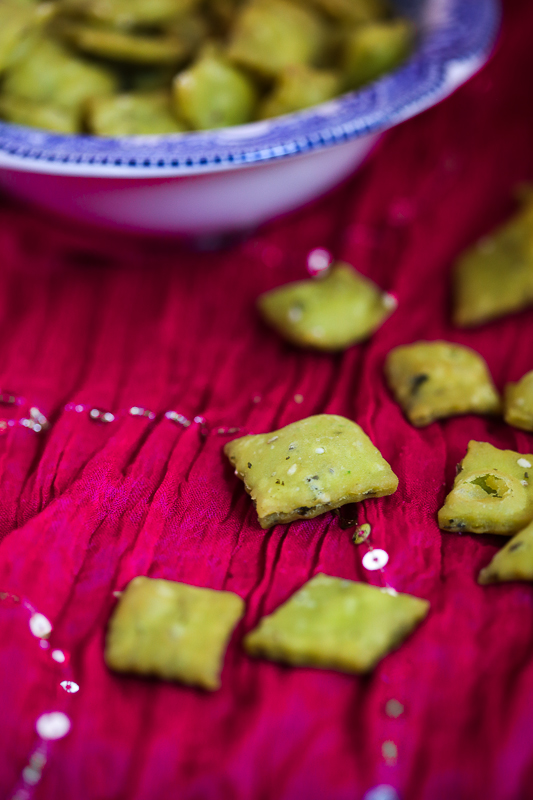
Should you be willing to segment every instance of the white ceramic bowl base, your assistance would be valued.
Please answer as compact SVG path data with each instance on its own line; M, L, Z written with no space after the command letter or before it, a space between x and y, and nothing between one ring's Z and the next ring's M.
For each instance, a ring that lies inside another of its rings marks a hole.
M7 169L0 170L0 185L20 198L35 202L51 211L87 222L130 230L196 236L230 233L244 229L252 229L264 222L298 207L324 193L350 174L362 161L377 139L378 134L372 134L329 148L262 164L187 176L154 178L77 176Z

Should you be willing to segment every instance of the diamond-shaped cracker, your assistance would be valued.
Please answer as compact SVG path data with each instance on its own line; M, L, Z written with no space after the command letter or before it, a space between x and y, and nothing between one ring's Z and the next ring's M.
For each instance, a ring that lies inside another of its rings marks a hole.
M505 388L504 393L504 418L507 423L518 428L529 431L533 431L533 371L529 371L516 383L508 383Z
M368 672L389 652L399 646L407 636L426 616L429 610L429 602L407 594L390 594L370 585L319 574L307 583L272 614L261 619L258 627L244 638L244 647L249 654L300 666L311 666L348 672Z
M227 443L224 451L254 502L262 528L268 528L278 523L287 523L297 519L311 518L342 505L394 493L398 485L398 479L380 453L357 424L341 416L323 414L307 418L270 433L245 436Z
M393 296L382 292L374 283L357 272L347 264L337 262L325 277L308 279L287 284L264 294L258 298L258 308L264 319L286 339L297 345L328 351L342 350L357 342L367 339L383 323L396 307L397 303Z
M465 413L496 413L500 408L500 400L485 362L478 353L466 347L442 341L420 341L413 344L397 347L389 352L385 365L385 374L396 399L412 424L419 427L427 425L437 419Z
M533 455L525 455L509 450L500 450L487 443L471 441L468 446L467 454L459 466L454 485L438 515L438 522L441 529L449 531L511 535L525 527L533 518Z
M515 581L533 581L533 523L531 523L506 543L506 544L493 558L489 565L480 571L478 582L484 585L498 582Z
M454 323L463 327L478 325L492 319L521 309L533 303L533 192L524 192L522 207L517 214L501 227L469 249L459 258L454 275Z
M212 690L218 689L225 651L232 632L244 609L244 601L234 593L201 588L167 580L136 577L128 584L111 618L106 641L105 658L107 665L115 671L155 676L168 680L174 680Z

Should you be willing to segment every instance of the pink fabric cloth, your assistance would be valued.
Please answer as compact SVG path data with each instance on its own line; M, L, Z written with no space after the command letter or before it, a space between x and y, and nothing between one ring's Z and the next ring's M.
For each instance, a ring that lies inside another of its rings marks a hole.
M533 451L533 438L496 420L466 416L414 430L391 399L382 376L383 358L392 346L422 338L443 338L475 347L486 359L499 388L533 368L533 314L530 310L475 330L461 332L450 325L450 269L456 255L512 212L514 186L533 177L533 8L527 0L507 0L502 37L490 65L445 103L388 133L362 171L328 197L220 253L194 253L174 244L76 229L5 200L0 209L0 388L23 399L5 409L5 419L29 419L29 407L36 407L51 421L51 430L38 433L18 423L5 428L0 447L0 798L10 797L17 788L38 800L359 800L375 786L391 786L402 800L522 800L533 797L533 587L527 583L480 588L475 577L502 543L502 538L440 533L435 516L471 437L527 453ZM401 478L396 495L360 504L358 521L372 524L371 545L385 549L391 558L382 574L361 567L367 544L356 547L332 514L262 532L248 496L221 453L230 428L264 432L320 411L343 414L362 425ZM396 588L431 600L430 617L407 642L365 679L309 669L292 669L246 657L240 646L241 636L318 571ZM246 614L228 649L221 691L211 694L161 682L111 675L102 663L104 633L117 591L139 574L238 592L246 601ZM253 301L261 291L306 275L306 255L313 247L326 247L398 297L399 308L370 342L334 356L300 351L284 343L258 320ZM43 749L49 761L21 774L38 743L36 718L60 710L71 719L70 734ZM36 610L54 625L48 648L42 647L27 623ZM164 417L167 410L208 421L185 427ZM117 415L109 424L91 421L88 410L97 407ZM156 420L126 413L133 405L157 412ZM73 680L80 691L68 694L59 682ZM392 698L405 708L397 718L390 713Z

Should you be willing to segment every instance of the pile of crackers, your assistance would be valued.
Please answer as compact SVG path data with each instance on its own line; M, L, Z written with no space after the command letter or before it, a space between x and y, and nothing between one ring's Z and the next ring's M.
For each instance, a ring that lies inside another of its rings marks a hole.
M312 518L350 504L395 493L399 478L358 424L338 415L319 414L267 433L243 436L227 443L223 450L253 501L261 528ZM426 599L318 573L273 613L262 618L256 628L244 636L243 645L248 654L296 666L319 667L354 673L368 672L420 624L430 610ZM227 645L245 611L244 601L234 593L139 576L129 582L112 616L106 644L106 662L112 670L155 676L213 690L218 688ZM502 415L508 424L533 432L533 370L506 387L501 398L483 358L471 348L445 341L419 341L394 348L385 359L384 374L390 390L410 423L418 428L460 413ZM513 537L479 574L479 584L518 580L533 581L533 455L499 449L486 442L471 441L437 520L442 531L497 534ZM316 277L282 286L258 298L258 309L266 322L293 345L328 351L340 351L371 336L393 314L397 301L347 264L335 263ZM454 321L459 326L474 326L533 304L533 193L524 191L521 210L512 219L461 257L455 271ZM356 543L366 539L368 531L353 538Z

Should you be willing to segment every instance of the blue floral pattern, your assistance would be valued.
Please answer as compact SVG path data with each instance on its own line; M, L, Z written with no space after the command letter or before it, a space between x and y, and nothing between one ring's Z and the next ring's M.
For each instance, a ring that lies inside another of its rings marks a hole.
M490 51L498 28L500 11L497 0L398 0L399 11L416 19L420 31L419 44L413 56L400 68L367 87L305 111L261 122L221 130L170 135L114 138L57 134L0 122L0 152L26 161L25 168L32 168L31 162L55 162L59 164L99 165L98 174L107 166L116 176L118 167L131 174L132 168L141 174L149 168L173 169L178 174L274 160L292 154L306 152L382 130L430 105L446 93L451 67L486 57Z

